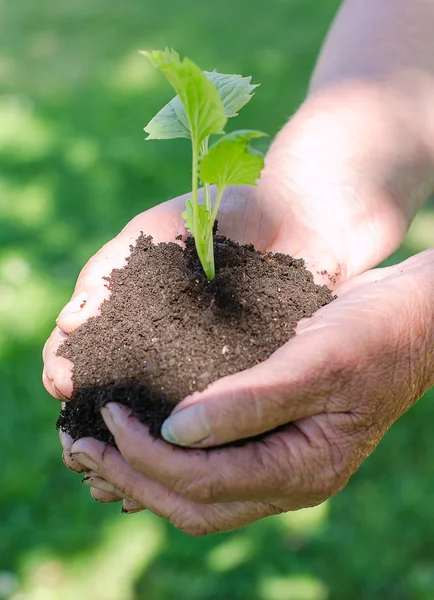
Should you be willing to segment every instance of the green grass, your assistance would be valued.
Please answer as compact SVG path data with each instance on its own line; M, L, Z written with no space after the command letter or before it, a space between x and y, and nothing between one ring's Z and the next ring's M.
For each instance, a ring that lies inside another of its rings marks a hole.
M241 113L239 127L254 126L273 135L302 101L318 48L337 7L338 1L272 0L267 4L243 0L169 2L126 0L122 2L47 0L0 3L0 376L1 386L0 455L2 462L0 512L0 598L19 600L65 600L81 598L96 600L356 600L431 600L434 596L434 513L431 509L434 469L431 423L434 417L432 392L396 424L343 492L321 507L264 521L239 532L193 540L149 514L121 518L118 506L102 506L92 501L75 476L63 467L54 425L59 406L41 388L41 347L84 262L135 214L158 202L189 189L189 144L144 144L142 128L168 97L167 87L136 50L171 45L209 69L250 74L262 85L252 103ZM433 244L432 215L428 208L393 261Z

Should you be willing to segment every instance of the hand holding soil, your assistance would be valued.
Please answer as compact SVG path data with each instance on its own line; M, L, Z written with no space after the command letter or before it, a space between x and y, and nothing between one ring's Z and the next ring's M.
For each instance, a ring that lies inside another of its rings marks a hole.
M148 429L131 416L131 411L112 401L101 411L118 449L87 437L75 441L62 434L65 463L75 470L88 470L86 480L96 498L104 502L123 498L127 512L148 508L193 535L236 528L271 514L317 504L341 489L393 422L433 384L434 361L433 251L428 251L393 268L364 272L384 259L399 245L412 218L432 189L433 151L427 123L432 89L430 81L389 77L353 82L344 69L342 79L332 69L328 80L317 74L312 94L272 144L258 188L229 189L223 196L218 216L220 233L239 242L254 244L257 249L303 257L318 283L326 283L339 297L297 326L297 335L256 366L217 381L180 403L162 427L162 436L172 444L150 436ZM163 204L135 218L116 239L105 246L82 271L72 300L59 317L57 326L44 350L46 388L57 398L67 400L72 392L71 363L57 353L60 344L79 326L98 313L102 301L110 295L103 278L124 265L130 248L142 231L157 241L173 241L184 232L180 217L185 198ZM241 445L232 444L260 435Z
M299 325L297 336L265 362L250 370L221 380L176 409L174 425L167 430L178 437L171 441L194 445L195 435L200 441L193 450L179 449L151 436L146 428L130 416L130 411L117 404L109 404L103 411L104 420L114 436L120 452L90 438L82 438L71 447L66 439L67 465L76 466L69 457L72 451L79 464L90 470L88 483L98 490L96 497L104 501L127 497L126 509L135 511L142 506L168 519L177 527L195 535L235 528L272 514L318 504L341 489L365 457L370 454L390 425L433 383L434 347L427 335L433 329L434 313L432 308L434 252L428 251L395 267L370 271L341 286L338 290L339 298ZM261 440L250 442L241 447L229 447L207 450L202 449L258 434L281 425L281 429Z
M319 282L328 281L339 297L312 318L300 323L295 337L260 365L212 384L206 391L179 404L163 432L174 443L197 446L195 451L180 449L154 438L120 406L111 404L103 416L121 452L89 438L76 442L71 456L72 439L62 433L65 464L78 471L90 470L86 481L99 501L124 500L125 510L133 512L143 506L162 515L190 533L202 533L238 527L276 512L313 505L339 490L362 461L370 453L386 430L432 383L432 342L425 333L432 330L433 312L431 308L433 252L428 252L390 269L371 271L345 282L345 275L362 270L389 252L392 238L399 239L399 218L383 220L371 211L366 211L366 220L360 218L358 203L351 217L348 202L344 205L348 221L344 229L337 217L341 195L337 194L334 207L330 196L328 223L319 210L316 214L308 201L301 201L300 193L290 193L275 174L280 162L276 160L279 138L272 149L259 188L232 189L223 199L219 219L221 232L240 241L253 243L259 248L307 257ZM71 397L71 363L55 353L65 337L97 312L102 300L109 295L102 278L123 265L130 246L142 230L152 234L156 242L175 239L183 230L179 207L185 200L181 197L138 216L91 260L80 275L72 301L59 316L58 324L45 348L45 386L59 400ZM282 429L259 441L252 441L243 446L202 450L272 430L281 425ZM363 238L362 251L346 253L357 257L357 264L336 259L345 256L344 245ZM334 255L325 252L324 233L333 243Z

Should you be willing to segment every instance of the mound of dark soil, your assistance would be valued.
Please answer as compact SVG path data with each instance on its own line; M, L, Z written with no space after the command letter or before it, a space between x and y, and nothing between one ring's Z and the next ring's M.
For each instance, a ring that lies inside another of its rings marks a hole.
M150 427L151 434L158 436L162 423L177 403L195 390L203 390L211 381L248 368L263 360L295 335L294 329L301 318L310 316L334 297L325 286L314 285L312 274L305 269L304 262L282 254L259 253L250 245L242 246L222 237L215 237L216 278L210 282L204 276L192 240L187 238L185 250L175 243L153 245L149 237L140 235L123 269L114 269L107 280L111 293L110 300L103 303L100 316L91 319L72 333L59 349L59 354L73 361L73 397L59 417L57 425L76 439L87 435L110 443L110 435L99 413L99 408L109 401L115 401L131 407L133 414Z

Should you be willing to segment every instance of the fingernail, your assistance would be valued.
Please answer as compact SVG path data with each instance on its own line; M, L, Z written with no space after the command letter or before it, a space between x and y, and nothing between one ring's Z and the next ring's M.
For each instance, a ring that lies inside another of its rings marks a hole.
M99 468L97 464L94 460L84 453L80 452L72 452L71 450L70 456L72 457L76 460L81 464L89 469L96 471L98 471L98 467Z
M65 396L60 391L56 386L53 381L52 383L54 390L56 393L59 399L64 401L68 401L69 399Z
M82 479L81 482L87 484L88 481L96 477L99 477L98 473L91 470L88 470Z
M140 508L138 509L128 510L122 507L121 512L121 514L132 514L136 513L141 512L145 509Z
M116 403L110 402L100 409L101 414L106 425L110 432L115 436L117 432L122 419L124 418L123 408Z
M121 509L122 514L131 514L145 510L146 509L142 506L133 501L124 499L122 507L122 511Z
M115 402L110 402L100 409L103 419L106 425L115 437L119 429L127 424L127 421L131 415L131 410L130 408Z
M117 491L115 487L103 479L98 477L84 477L81 482L90 487L93 487L101 491L112 493L116 493Z
M164 439L170 443L183 446L190 446L198 443L210 436L210 427L207 418L205 408L203 404L195 404L172 414L162 425L161 434Z
M80 312L87 302L88 294L83 292L83 293L78 294L71 299L65 306L59 314L55 322L57 322L61 319L69 316L72 314Z

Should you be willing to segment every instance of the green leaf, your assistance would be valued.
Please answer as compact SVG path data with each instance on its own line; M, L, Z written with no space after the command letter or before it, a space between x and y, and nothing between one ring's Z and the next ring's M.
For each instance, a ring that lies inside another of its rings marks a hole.
M253 94L253 90L260 84L251 84L251 77L246 77L236 74L221 74L215 71L211 72L203 71L207 78L214 84L218 91L219 96L223 104L226 118L231 118L237 116L240 109L249 102Z
M220 74L215 71L211 72L203 71L204 75L211 81L216 88L223 105L225 117L230 118L237 116L239 110L251 99L253 90L259 86L251 84L251 77L243 77L239 75ZM169 103L165 105L149 123L144 130L149 134L147 139L157 139L190 138L190 128L186 114L179 96L175 96Z
M193 208L193 204L192 199L187 199L186 202L186 207L181 216L185 221L185 226L186 230L190 232L193 236L194 234L194 229Z
M157 113L144 129L148 135L147 140L157 139L190 138L190 126L179 96L176 96Z
M202 158L199 175L203 183L215 184L220 189L233 185L255 185L264 164L263 154L248 145L251 139L262 137L267 135L258 131L240 130L231 133L219 139L210 149L207 155Z
M197 206L198 210L198 232L195 232L194 227L193 207L193 203L192 199L187 199L186 204L186 208L182 214L182 218L186 221L185 228L195 237L203 237L204 239L209 229L210 225L211 214L203 203Z
M182 62L179 56L174 50L167 49L163 51L141 52L149 59L153 65L161 71L172 85L179 98L177 102L166 105L164 114L158 113L150 123L146 126L145 131L149 134L147 139L167 139L171 137L189 137L188 132L196 144L200 144L206 137L212 134L224 134L223 129L227 121L225 116L223 104L220 99L216 88L195 63L186 57ZM180 105L184 109L184 114L180 109Z

